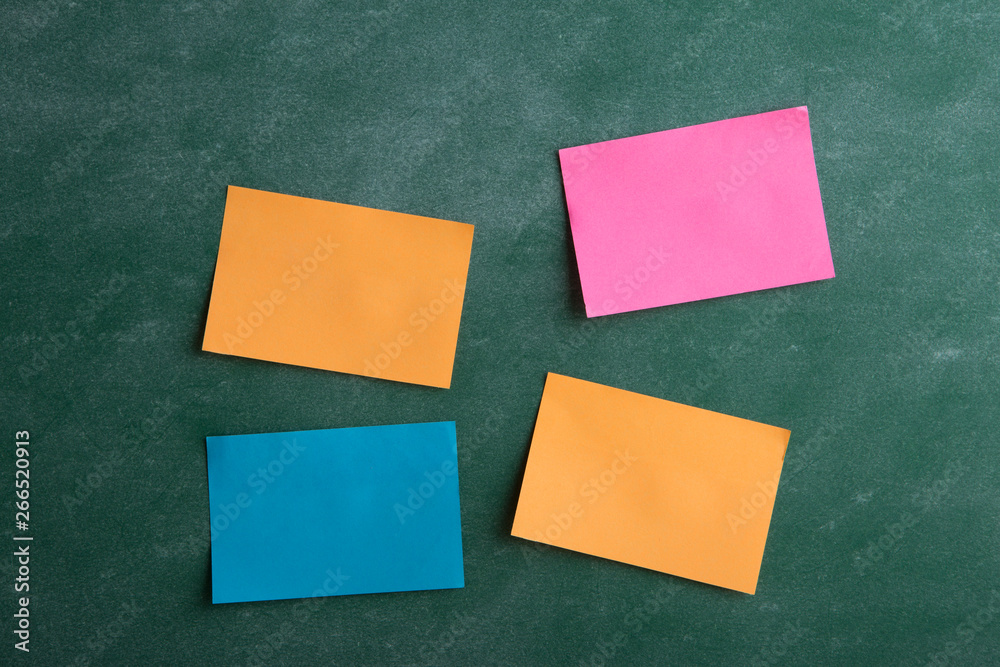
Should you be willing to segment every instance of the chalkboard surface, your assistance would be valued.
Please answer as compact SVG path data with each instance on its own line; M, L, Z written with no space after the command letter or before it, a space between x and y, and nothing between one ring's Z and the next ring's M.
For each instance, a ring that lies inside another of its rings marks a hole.
M45 1L8 3L1 9L0 152L2 275L2 531L8 553L30 544L30 654L18 650L18 557L2 558L4 664L551 665L676 664L988 665L1000 663L1000 348L999 228L1000 14L994 2L723 2L249 2L102 3ZM558 148L807 104L837 278L833 280L589 320L585 317L558 168ZM538 550L508 534L547 370L788 428L792 434L755 597L554 548ZM205 436L444 420L457 421L466 587L454 590L325 598L293 615L294 601L211 605ZM228 184L472 223L476 230L452 386L446 391L206 353L200 350ZM30 523L25 531L14 523L18 431L29 431Z

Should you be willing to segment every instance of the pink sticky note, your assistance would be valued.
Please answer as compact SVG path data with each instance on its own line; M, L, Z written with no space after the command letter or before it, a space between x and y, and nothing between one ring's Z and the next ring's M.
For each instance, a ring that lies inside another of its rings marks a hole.
M807 107L799 107L559 150L571 227L588 318L795 284L835 277L813 153Z

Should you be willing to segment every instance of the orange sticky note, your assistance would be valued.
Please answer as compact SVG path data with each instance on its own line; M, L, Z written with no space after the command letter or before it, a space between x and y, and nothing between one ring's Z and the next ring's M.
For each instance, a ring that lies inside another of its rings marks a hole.
M467 224L229 186L203 348L207 351L445 388L450 386L474 230Z
M548 373L542 397L512 531L515 536L752 594L755 590L781 469L790 434L788 430L560 375Z

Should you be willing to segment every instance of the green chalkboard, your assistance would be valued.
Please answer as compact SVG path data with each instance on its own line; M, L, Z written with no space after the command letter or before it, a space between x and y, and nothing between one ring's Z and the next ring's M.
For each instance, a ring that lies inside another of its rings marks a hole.
M17 650L19 561L3 558L0 664L550 665L677 664L987 665L1000 663L1000 346L1000 205L1000 13L992 2L668 2L405 2L265 3L246 0L140 3L39 0L0 7L0 243L2 247L2 529L7 553L30 543L30 654ZM585 318L558 168L557 148L807 104L837 277L832 280L591 320ZM755 597L567 551L531 549L508 534L547 370L788 428L793 431ZM457 590L326 598L296 615L291 601L212 606L205 436L441 420L457 421L466 587ZM228 184L473 223L476 231L452 388L439 390L205 353L201 345ZM30 525L15 527L16 432L29 431Z

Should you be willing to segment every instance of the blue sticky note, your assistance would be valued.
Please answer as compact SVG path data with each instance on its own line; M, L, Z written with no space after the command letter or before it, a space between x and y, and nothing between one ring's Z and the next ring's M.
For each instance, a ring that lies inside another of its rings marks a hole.
M432 423L213 437L207 437L211 538L212 602L220 603L464 587L455 422Z

